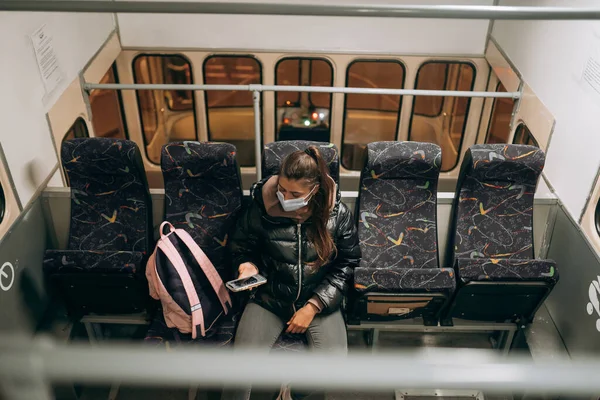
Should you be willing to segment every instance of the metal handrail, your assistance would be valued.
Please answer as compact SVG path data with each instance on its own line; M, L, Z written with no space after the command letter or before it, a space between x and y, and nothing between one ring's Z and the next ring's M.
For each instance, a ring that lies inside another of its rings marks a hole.
M298 86L253 84L243 85L184 84L132 84L112 83L108 84L88 83L82 83L83 89L89 92L95 89L118 90L192 90L215 91L249 91L253 93L254 128L255 140L255 161L258 181L262 178L261 166L262 141L261 124L261 98L260 93L265 91L284 92L307 92L330 93L359 94L374 94L423 96L464 97L499 98L510 98L517 99L521 98L521 92L485 92L438 90L395 89L375 88L332 87L318 86Z
M322 4L240 3L218 2L146 1L71 0L1 0L0 10L9 11L85 12L122 13L207 14L266 15L327 16L360 17L411 18L434 18L516 20L600 20L600 8L538 7L488 6L414 5L402 5L352 4Z
M498 92L476 91L432 90L406 89L365 88L345 87L309 86L267 85L258 84L240 85L196 84L109 84L86 83L82 86L86 90L102 89L115 90L183 90L216 91L242 91L263 92L267 91L280 92L298 92L329 93L385 95L439 96L444 97L469 97L492 98L510 98L517 99L521 97L521 92Z
M322 352L279 353L267 354L263 352L217 349L191 345L169 350L157 347L132 343L120 344L58 344L50 339L32 340L0 335L0 382L29 377L34 380L48 382L110 383L115 381L150 386L174 386L193 385L207 387L218 385L248 385L279 386L283 382L289 382L299 387L370 391L392 390L401 388L422 389L474 389L491 392L530 391L540 393L563 393L585 395L600 393L600 361L596 359L571 360L566 358L539 360L535 363L520 357L503 358L495 352L465 349L428 349L410 352L354 353L344 355Z

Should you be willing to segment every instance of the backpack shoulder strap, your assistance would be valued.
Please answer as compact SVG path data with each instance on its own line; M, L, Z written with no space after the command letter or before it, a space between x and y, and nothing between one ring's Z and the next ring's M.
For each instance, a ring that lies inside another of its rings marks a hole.
M219 274L210 260L199 246L185 230L181 229L175 229L176 235L181 239L191 252L212 286L220 301L226 315L232 306L232 302L229 294Z
M197 334L197 330L196 328L199 324L201 331L201 335L205 337L204 319L201 304L193 283L182 258L168 238L168 237L173 231L164 236L161 228L161 238L158 243L158 247L168 258L174 267L182 282L191 307L192 329L192 338L196 340Z

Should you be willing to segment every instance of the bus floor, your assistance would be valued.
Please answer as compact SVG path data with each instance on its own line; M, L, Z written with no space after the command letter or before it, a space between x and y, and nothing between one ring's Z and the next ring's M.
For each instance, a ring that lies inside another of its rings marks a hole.
M492 349L494 339L491 335L484 333L469 334L447 333L434 333L430 334L384 331L380 333L377 351L382 351L388 349L411 349L427 347L458 348ZM121 384L116 392L114 385L111 392L111 387L83 387L78 400L208 400L219 399L214 393L210 394L199 388L195 395L190 398L190 390L185 388L178 389L168 388L133 387ZM409 400L448 400L477 399L476 395L453 395L441 393L429 395L417 394L410 391L401 397L392 392L377 393L352 391L353 392L328 392L325 396L325 400L392 400L396 399ZM348 331L349 352L369 349L362 331ZM275 398L276 393L262 393L253 394L252 399L261 400L271 400ZM513 396L507 395L484 395L485 400L513 400ZM310 400L323 399L323 396L311 396L305 400Z

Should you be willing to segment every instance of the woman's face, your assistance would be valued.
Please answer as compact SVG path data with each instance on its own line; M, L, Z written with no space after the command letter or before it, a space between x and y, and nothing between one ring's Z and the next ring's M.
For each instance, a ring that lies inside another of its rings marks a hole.
M285 200L304 198L310 194L314 194L315 185L309 181L305 179L297 180L291 180L283 176L280 176L278 182L278 189L284 197Z

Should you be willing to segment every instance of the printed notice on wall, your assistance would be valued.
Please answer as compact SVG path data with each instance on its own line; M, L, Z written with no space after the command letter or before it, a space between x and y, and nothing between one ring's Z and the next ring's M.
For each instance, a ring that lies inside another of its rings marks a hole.
M589 34L589 43L580 58L577 57L572 61L576 64L578 64L580 69L576 72L577 76L574 78L578 84L590 97L599 107L600 105L600 36L594 31Z
M33 44L38 66L47 96L53 92L61 81L64 79L64 75L55 52L53 45L53 38L46 25L43 25L30 36Z
M596 94L600 95L600 59L593 57L589 57L585 65L583 70L582 77L583 81L587 83L591 89L593 89Z

